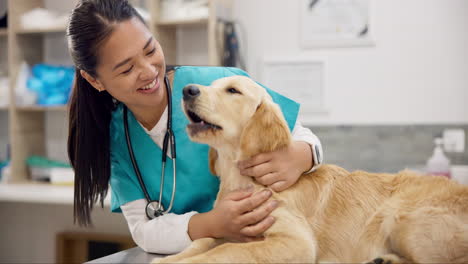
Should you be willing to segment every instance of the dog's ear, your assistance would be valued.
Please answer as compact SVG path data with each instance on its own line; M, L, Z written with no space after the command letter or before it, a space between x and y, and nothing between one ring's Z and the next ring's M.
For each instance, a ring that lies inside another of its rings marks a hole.
M263 101L257 108L256 112L248 122L241 135L241 149L243 158L248 158L259 153L270 152L286 146L290 143L291 137L287 124L278 105L268 101Z
M209 160L209 167L210 171L213 175L217 175L215 167L217 159L218 159L218 154L216 150L210 147L209 150L208 156Z

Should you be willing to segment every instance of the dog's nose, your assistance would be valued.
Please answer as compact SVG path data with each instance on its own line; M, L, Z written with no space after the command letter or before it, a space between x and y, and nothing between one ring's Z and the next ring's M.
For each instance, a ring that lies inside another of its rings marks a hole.
M186 100L192 99L196 97L200 94L200 91L198 87L194 85L189 85L185 87L184 86L183 93L183 99Z

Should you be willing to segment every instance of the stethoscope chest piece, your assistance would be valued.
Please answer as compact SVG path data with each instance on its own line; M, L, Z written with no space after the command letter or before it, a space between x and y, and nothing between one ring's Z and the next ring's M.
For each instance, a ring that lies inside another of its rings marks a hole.
M149 219L153 219L160 216L164 213L164 209L161 203L157 201L152 201L147 203L145 211L148 218Z

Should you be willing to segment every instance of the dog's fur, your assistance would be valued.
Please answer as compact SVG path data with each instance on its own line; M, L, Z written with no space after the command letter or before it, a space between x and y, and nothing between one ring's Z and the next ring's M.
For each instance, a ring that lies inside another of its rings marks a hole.
M302 176L297 183L285 191L273 194L272 199L280 200L280 206L271 214L277 219L274 225L266 231L264 241L244 243L232 243L222 240L206 238L194 241L191 246L180 254L157 260L158 262L206 263L210 262L237 263L342 262L353 263L368 262L381 257L385 263L417 262L422 263L468 263L468 188L442 177L417 175L409 171L404 171L397 174L381 174L358 171L352 173L333 165L323 165L314 172ZM222 127L218 129L201 124L192 124L187 127L192 140L210 145L210 168L221 180L218 199L231 191L253 184L256 190L265 189L250 177L241 176L235 163L259 153L272 151L287 146L291 141L290 132L279 108L264 89L246 77L235 76L218 80L208 87L196 85L201 92L198 97L185 101L184 109L195 113L205 121ZM241 93L236 94L230 87Z

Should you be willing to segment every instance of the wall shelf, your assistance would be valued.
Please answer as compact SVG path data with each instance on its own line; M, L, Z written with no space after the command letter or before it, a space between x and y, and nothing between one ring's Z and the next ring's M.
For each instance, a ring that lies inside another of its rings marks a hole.
M26 182L16 183L0 184L0 201L21 202L51 204L60 204L73 205L73 200L74 186L62 186L45 183ZM104 201L105 206L110 206L110 195L107 195Z
M33 105L31 106L16 106L15 109L19 110L17 111L28 112L36 112L55 111L68 111L68 106L64 105L65 106L45 106Z
M56 28L37 29L18 29L14 31L16 33L21 35L22 34L38 34L57 33L63 33L67 30L66 29L62 27L58 27Z
M181 20L174 20L160 21L156 23L160 26L178 26L197 25L204 25L208 24L208 18L198 18L200 19Z

